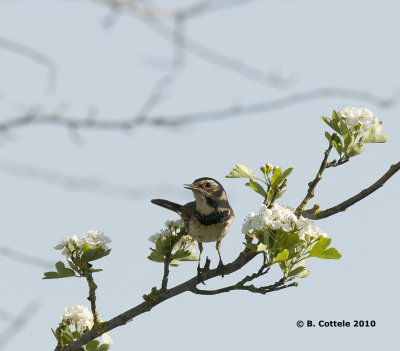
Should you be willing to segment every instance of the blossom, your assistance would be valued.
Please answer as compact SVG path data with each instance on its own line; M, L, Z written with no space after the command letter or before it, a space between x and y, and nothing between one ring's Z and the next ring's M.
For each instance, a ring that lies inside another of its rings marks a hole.
M93 327L94 323L93 313L85 306L81 305L74 305L76 306L66 307L65 312L61 317L62 321L69 324L73 324L78 332L81 334L83 334ZM101 334L101 337L104 343L112 345L113 341L108 333Z
M100 247L106 250L109 249L107 245L107 243L111 243L111 239L105 235L104 234L102 230L90 230L87 237L83 237L82 240L88 244L89 244L90 248L95 248Z
M109 250L107 243L111 243L111 239L105 235L104 235L103 231L99 230L89 230L87 236L79 237L75 235L69 236L65 238L58 244L54 248L57 250L62 250L62 254L69 258L70 258L73 251L81 251L84 244L89 245L89 248L92 249L100 247L105 250Z
M184 221L181 219L175 221L171 220L167 220L164 224L166 228L163 229L157 233L150 236L148 240L155 244L160 237L163 240L170 236L177 236L184 228ZM182 243L187 244L189 251L195 251L194 248L190 248L197 242L189 235L183 235L178 242L174 245L174 249L180 247Z
M64 255L69 256L72 251L76 250L81 247L83 243L82 240L75 235L73 235L65 238L58 244L54 247L57 250L63 250L62 253Z
M81 305L74 305L76 306L66 307L65 310L65 314L61 316L62 320L73 324L78 332L82 334L88 329L92 328L93 324L94 324L93 315L89 309L85 306Z
M259 212L257 215L252 212L245 220L242 227L242 233L245 234L255 231L261 231L266 227L272 230L276 230L281 229L285 232L289 232L293 230L297 231L300 238L304 240L307 236L316 238L322 236L326 237L326 234L319 229L312 220L307 219L301 216L298 218L294 213L294 209L286 206L282 206L278 204L275 204L270 208L263 204L260 208Z
M376 115L373 114L372 111L367 108L358 108L346 106L342 108L338 111L338 115L345 119L348 127L353 130L358 124L361 125L361 129L365 132L371 126L378 122Z

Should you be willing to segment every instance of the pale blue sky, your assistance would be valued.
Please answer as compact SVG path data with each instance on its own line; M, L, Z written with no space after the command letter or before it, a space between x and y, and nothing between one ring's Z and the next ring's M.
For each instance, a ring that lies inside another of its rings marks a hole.
M326 147L325 126L319 117L345 105L370 108L383 122L383 133L391 137L384 145L368 145L365 153L341 167L328 170L316 192L315 202L326 208L348 198L374 182L394 163L399 161L400 139L399 104L386 108L370 99L364 99L344 92L291 105L281 109L217 121L172 127L141 126L131 131L89 130L70 131L63 127L45 124L22 126L0 136L1 231L2 245L55 263L61 257L52 247L63 237L72 234L83 235L90 229L102 229L113 241L111 255L97 263L105 271L94 276L98 286L98 307L101 318L106 320L141 302L141 296L161 281L162 266L147 260L150 244L146 239L161 228L165 220L176 216L149 203L151 198L160 197L183 203L192 200L192 196L182 185L202 176L210 176L223 182L236 216L231 232L222 242L222 254L226 263L235 258L242 248L241 224L247 213L258 210L261 198L243 185L243 181L223 178L239 161L256 169L267 162L295 169L288 182L288 192L279 202L296 208L306 193L307 182L315 175ZM243 350L280 348L302 350L396 350L399 315L397 271L399 175L395 175L380 191L343 213L319 222L319 226L333 239L333 245L344 255L340 261L309 260L310 277L299 281L299 287L264 296L238 292L214 296L183 295L166 302L127 325L110 332L114 342L111 350ZM191 18L185 26L187 36L224 55L240 60L261 71L286 77L289 86L274 87L205 60L197 54L195 44L187 43L189 50L180 54L183 62L151 116L171 117L183 114L270 101L293 94L328 87L365 91L382 98L398 96L400 76L398 38L400 5L393 1L316 1L260 1ZM98 119L119 120L136 116L157 80L165 76L172 56L171 42L160 35L151 22L130 14L120 14L108 28L103 25L111 11L96 1L0 1L0 37L31 47L52 60L56 68L55 80L49 82L47 68L0 46L0 121L20 116L37 106L44 113L60 113L66 116L84 119L95 109ZM1 309L18 315L31 300L39 304L39 309L23 330L3 348L8 351L53 349L56 342L49 329L56 327L65 306L88 303L86 282L81 279L42 281L43 269L0 256L2 270ZM376 328L297 328L295 322L299 320L376 320ZM72 177L123 186L119 188L96 188L91 182L79 190L67 179L49 175L48 170ZM170 285L182 282L195 274L196 263L186 262L171 272ZM207 288L221 287L237 281L258 266L255 261L238 274L207 282ZM205 254L218 264L214 245L205 245ZM266 277L271 284L280 276L276 268ZM163 1L165 7L181 6L185 1ZM0 319L0 334L8 323Z

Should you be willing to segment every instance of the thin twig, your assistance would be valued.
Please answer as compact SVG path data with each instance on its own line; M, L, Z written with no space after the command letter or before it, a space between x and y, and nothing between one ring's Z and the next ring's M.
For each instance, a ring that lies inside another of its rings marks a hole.
M322 161L319 169L313 181L308 183L308 189L307 193L305 197L298 207L297 207L295 211L295 215L298 217L300 213L302 213L304 210L307 204L314 196L314 191L317 185L322 178L323 173L324 171L327 167L328 163L327 161L333 146L333 141L336 136L336 133L334 133L331 138L328 147L324 153L324 157Z
M391 107L397 100L397 98L381 98L368 92L343 88L326 87L292 94L276 99L269 101L212 110L176 115L158 115L146 120L128 118L124 119L110 119L96 120L84 118L70 117L63 115L52 113L48 114L32 112L0 123L0 131L7 131L28 125L34 125L45 124L67 128L107 130L129 130L143 126L148 125L156 127L171 127L190 125L198 123L211 122L232 118L246 116L278 110L309 101L322 98L331 97L340 97L358 99L383 107Z
M374 192L384 185L388 179L392 177L394 174L400 170L400 161L395 164L392 164L388 171L379 179L373 184L369 187L363 190L354 196L346 200L335 206L325 210L321 211L316 207L310 210L303 211L301 214L307 218L316 220L326 218L333 215L338 213L344 211L351 206L360 201Z
M166 290L167 289L169 273L169 268L171 261L171 252L167 252L165 255L164 266L164 270L162 282L161 288L162 290Z
M22 56L30 60L35 63L40 65L44 67L48 70L48 90L51 91L54 89L57 73L57 68L55 62L51 58L32 48L26 45L11 40L6 38L0 38L0 49L4 49L14 53Z

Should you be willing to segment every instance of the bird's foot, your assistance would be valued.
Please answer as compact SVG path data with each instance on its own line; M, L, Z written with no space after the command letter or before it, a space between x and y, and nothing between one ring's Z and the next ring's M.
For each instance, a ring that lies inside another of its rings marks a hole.
M200 284L201 282L204 286L205 284L205 283L202 276L202 268L200 267L200 263L197 268L197 278Z
M223 260L220 260L218 265L217 268L217 273L221 275L222 279L224 276L224 271L225 267L222 261Z

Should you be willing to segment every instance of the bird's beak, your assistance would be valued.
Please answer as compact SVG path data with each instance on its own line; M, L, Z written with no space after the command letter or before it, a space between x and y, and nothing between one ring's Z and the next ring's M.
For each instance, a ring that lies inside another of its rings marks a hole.
M194 191L197 190L199 190L199 187L193 184L184 184L184 188Z

